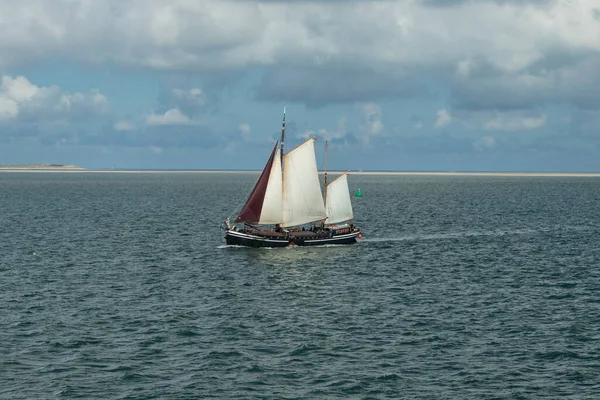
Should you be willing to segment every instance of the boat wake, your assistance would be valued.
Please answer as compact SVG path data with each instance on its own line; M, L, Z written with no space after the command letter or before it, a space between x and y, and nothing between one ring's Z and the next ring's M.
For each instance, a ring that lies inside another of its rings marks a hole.
M234 248L238 248L242 249L243 248L247 249L247 247L246 246L236 245L231 245L223 244L225 245L221 245L217 246L217 249L225 249Z
M383 237L375 238L371 237L362 239L359 242L375 243L380 242L398 242L409 241L432 240L439 240L458 239L471 237L494 236L519 235L526 235L537 234L550 231L550 229L520 229L516 230L504 230L482 231L453 232L436 234L410 235L395 237Z

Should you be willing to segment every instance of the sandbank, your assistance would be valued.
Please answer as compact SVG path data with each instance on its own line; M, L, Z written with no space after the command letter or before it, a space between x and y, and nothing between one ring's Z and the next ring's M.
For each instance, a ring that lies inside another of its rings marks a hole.
M464 177L471 176L475 177L479 176L486 177L600 177L600 173L572 172L467 172L448 171L450 172L436 171L328 171L329 175L337 175L346 172L351 175L396 176L445 176ZM79 167L73 166L54 167L50 166L36 167L24 167L0 166L0 172L38 172L95 173L123 173L136 174L179 173L214 174L258 174L262 171L256 170L147 170L103 169L84 169ZM321 170L319 174L324 174Z

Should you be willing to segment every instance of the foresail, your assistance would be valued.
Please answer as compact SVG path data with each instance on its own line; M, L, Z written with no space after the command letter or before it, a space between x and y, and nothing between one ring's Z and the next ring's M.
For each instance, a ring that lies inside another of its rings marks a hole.
M283 201L282 196L283 188L280 150L278 149L274 157L265 194L260 216L259 224L281 224L283 220L283 214L282 209Z
M353 219L353 213L346 172L327 185L326 206L327 217L326 224L333 224L348 221Z
M314 147L314 138L310 138L284 156L283 189L283 227L296 226L325 219L327 215L324 207L319 178L317 168Z
M277 147L277 142L275 145L265 167L245 204L235 222L258 222L260 219L266 192L270 178L272 169L274 162L274 158Z

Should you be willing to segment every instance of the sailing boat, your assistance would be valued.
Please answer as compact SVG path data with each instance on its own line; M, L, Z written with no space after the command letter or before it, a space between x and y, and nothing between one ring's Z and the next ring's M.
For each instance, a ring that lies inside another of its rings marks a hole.
M225 237L227 245L236 245L252 247L270 247L307 246L331 244L351 244L363 236L360 229L350 222L354 219L347 178L348 174L344 173L331 182L327 184L327 172L324 176L323 197L317 168L314 144L316 138L312 137L288 152L284 154L285 122L285 108L284 110L281 138L275 145L261 174L245 204L233 224L227 219L225 223Z

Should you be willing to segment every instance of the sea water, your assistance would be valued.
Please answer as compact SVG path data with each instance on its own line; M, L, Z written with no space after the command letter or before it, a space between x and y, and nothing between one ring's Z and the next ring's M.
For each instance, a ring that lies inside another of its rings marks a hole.
M0 173L0 399L60 398L165 399L202 398L462 398L560 398L597 399L600 395L600 178L561 177L506 177L350 176L350 187L357 223L365 237L355 245L312 248L250 249L224 246L222 221L242 206L258 174L155 173ZM353 196L359 186L364 196Z

